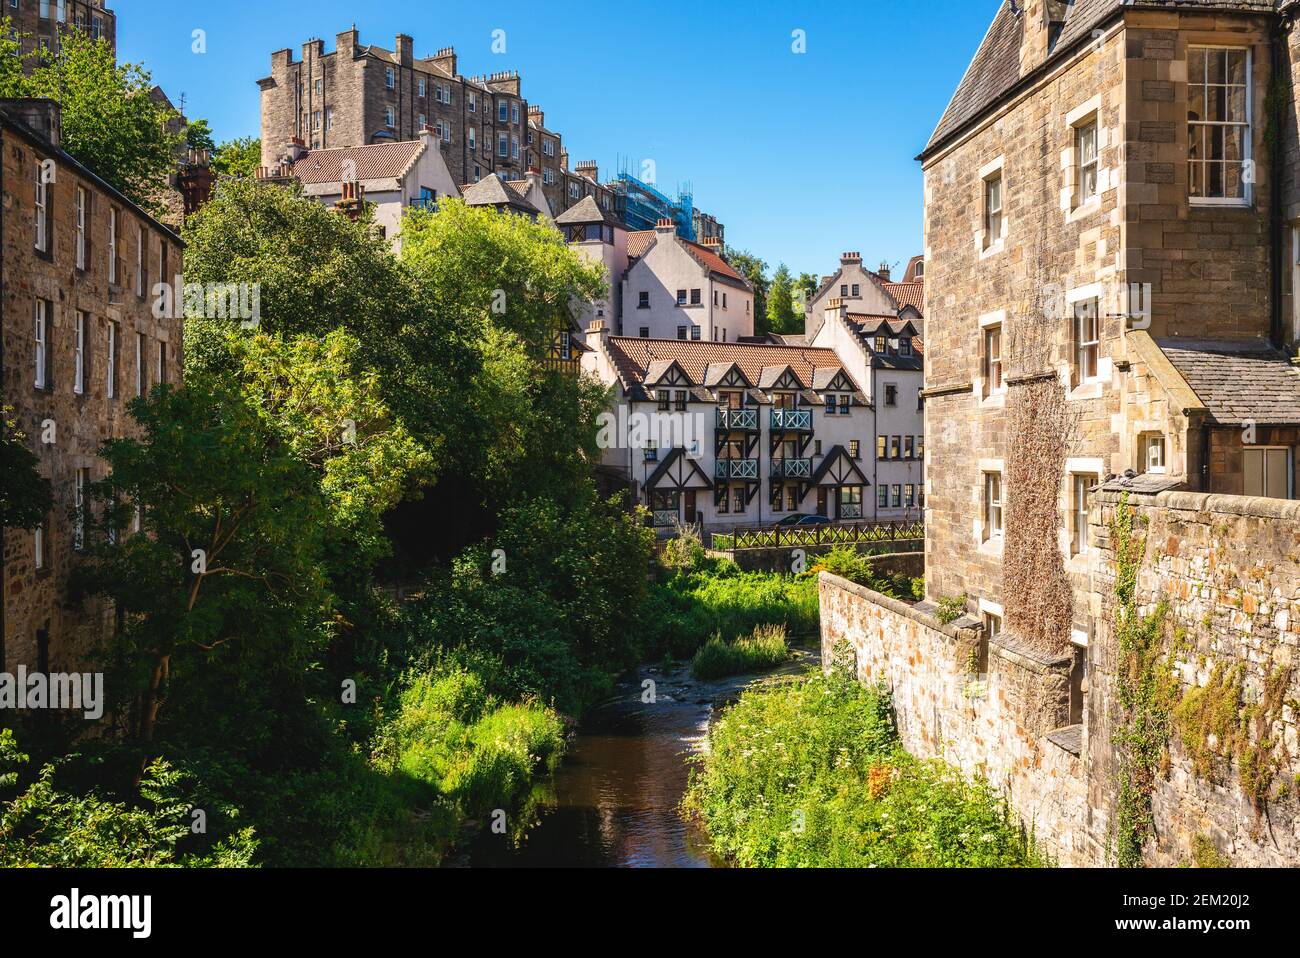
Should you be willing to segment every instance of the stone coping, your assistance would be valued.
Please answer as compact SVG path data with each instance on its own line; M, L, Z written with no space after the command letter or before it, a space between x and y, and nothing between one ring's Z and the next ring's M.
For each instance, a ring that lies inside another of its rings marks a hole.
M945 625L931 614L916 607L877 592L846 579L823 570L819 575L819 580L864 599L887 610L916 622L925 627L938 632L956 641L962 637L961 633L968 630L958 629L953 624Z
M1053 668L1071 664L1071 656L1058 653L1048 653L1032 647L1009 634L1004 633L989 641L990 652L995 654L1027 670L1042 674Z
M1300 521L1300 501L1179 491L1166 491L1154 495L1132 492L1127 493L1130 504L1146 508L1153 507L1182 511L1288 521ZM1099 504L1118 505L1125 494L1121 492L1102 490L1095 494L1095 501Z

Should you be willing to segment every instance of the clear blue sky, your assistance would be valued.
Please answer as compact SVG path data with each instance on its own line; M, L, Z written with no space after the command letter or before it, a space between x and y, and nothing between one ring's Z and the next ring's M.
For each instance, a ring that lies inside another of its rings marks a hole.
M209 118L217 140L260 133L257 79L269 74L270 52L320 36L332 50L334 35L356 22L363 41L391 49L397 32L413 35L417 57L454 45L464 75L519 69L526 99L545 108L548 125L562 133L572 161L595 158L605 179L625 156L636 170L645 157L655 160L661 190L691 182L697 204L726 224L728 242L798 272L830 273L843 250L859 250L870 264L905 261L922 247L922 186L916 154L922 149L1002 0L879 0L801 5L773 0L741 2L515 3L331 0L284 4L255 0L177 4L172 0L108 0L118 15L119 56L146 65L175 102L184 94L188 116ZM199 56L191 50L193 30L206 30L207 52ZM506 54L491 52L492 30L505 30ZM806 53L792 53L792 31L806 32Z

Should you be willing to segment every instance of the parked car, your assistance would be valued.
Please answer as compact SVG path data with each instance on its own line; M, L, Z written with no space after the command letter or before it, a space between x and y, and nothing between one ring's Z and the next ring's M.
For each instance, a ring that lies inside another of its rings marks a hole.
M823 515L815 515L795 513L785 517L776 523L777 526L785 527L790 526L806 526L830 524L832 520L828 517Z

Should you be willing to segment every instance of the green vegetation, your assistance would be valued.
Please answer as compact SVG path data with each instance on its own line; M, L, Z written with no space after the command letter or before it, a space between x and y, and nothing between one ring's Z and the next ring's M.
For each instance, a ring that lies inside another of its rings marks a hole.
M261 139L250 137L243 137L221 142L212 154L212 167L219 176L253 178L261 164Z
M146 210L158 212L157 189L173 169L184 135L169 131L167 124L178 116L150 95L154 85L149 73L138 64L118 63L112 47L103 39L95 40L78 30L62 30L57 51L42 47L20 57L18 41L10 38L11 22L7 17L0 20L0 98L51 98L61 105L61 146ZM25 60L34 67L29 74L24 71Z
M812 575L825 571L864 586L878 593L906 602L916 602L924 599L924 580L899 573L888 574L875 572L873 557L851 546L841 545L818 557L810 571Z
M968 596L964 593L958 596L943 597L939 600L936 617L940 623L946 625L955 621L965 614L968 601Z
M52 493L49 481L38 474L38 458L28 449L24 436L17 430L9 407L0 407L0 528L29 529L36 527L49 512L52 505Z
M1009 818L1007 808L984 782L968 779L939 762L919 762L900 749L887 693L881 689L864 689L846 673L836 672L827 677L817 673L770 688L749 690L711 729L709 754L698 761L685 805L707 828L713 847L739 865L750 867L1030 867L1048 864Z
M715 635L696 653L691 663L691 672L696 679L707 680L761 671L779 666L790 658L785 627L780 625L763 625L755 628L753 635L728 642Z
M769 330L778 333L794 333L801 330L800 316L795 307L793 296L794 290L794 281L788 267L783 263L778 265L771 282L771 287L766 306L766 314Z

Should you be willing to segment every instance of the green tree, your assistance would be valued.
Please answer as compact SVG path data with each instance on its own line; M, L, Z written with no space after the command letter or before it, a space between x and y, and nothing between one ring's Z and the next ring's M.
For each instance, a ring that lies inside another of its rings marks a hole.
M209 123L206 119L196 119L188 123L185 132L185 142L188 148L196 150L207 150L210 154L216 151L216 145L213 139Z
M217 146L213 154L212 164L215 171L222 176L253 178L261 164L261 139L250 137L242 137L226 141Z
M795 331L798 317L793 304L793 283L789 269L782 263L778 267L773 277L767 303L767 315L769 327L774 333L791 333Z
M24 70L24 63L27 57L22 54L20 40L29 34L16 34L10 17L0 17L0 98L18 98L26 95L26 78Z
M178 114L151 98L153 81L140 64L117 63L113 48L103 39L94 40L79 30L63 30L57 51L43 48L36 57L37 65L31 75L18 81L10 95L51 98L61 103L63 148L145 209L157 210L155 196L173 167L182 136L169 131L167 126Z
M39 525L52 508L52 495L49 481L39 475L37 458L28 448L22 434L17 432L8 406L0 409L0 528L32 529Z
M767 265L763 260L747 252L727 247L725 253L728 262L746 277L753 287L754 299L755 334L762 335L769 331L767 318L768 314L767 302L770 283L766 275Z
M795 282L795 297L797 310L806 315L807 307L813 301L820 286L820 281L817 274L802 272Z

